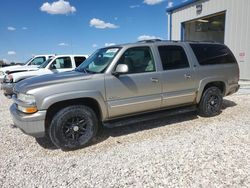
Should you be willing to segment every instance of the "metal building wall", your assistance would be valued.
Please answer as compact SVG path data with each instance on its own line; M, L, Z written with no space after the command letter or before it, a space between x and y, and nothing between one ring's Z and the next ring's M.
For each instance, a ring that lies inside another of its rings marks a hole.
M169 33L171 28L172 30L172 40L181 40L181 23L202 17L221 12L226 11L225 36L225 43L233 52L239 64L240 68L240 78L250 80L250 0L200 0L190 5L177 9L172 12L172 27L169 24ZM202 4L202 12L197 15L196 10L196 4Z

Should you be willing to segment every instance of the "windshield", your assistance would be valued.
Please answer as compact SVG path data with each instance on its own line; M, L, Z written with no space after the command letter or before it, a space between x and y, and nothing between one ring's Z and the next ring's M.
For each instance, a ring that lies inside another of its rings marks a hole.
M30 65L41 65L45 60L46 62L46 59L43 55L42 57L35 57L30 63Z
M53 58L49 59L42 63L39 67L40 68L45 68L50 62Z
M29 63L32 59L31 57L30 59L29 59L24 63L22 64L27 65L29 64Z
M112 61L120 49L121 48L115 47L111 48L106 48L100 49L95 52L80 65L76 70L81 72L96 73L103 73Z

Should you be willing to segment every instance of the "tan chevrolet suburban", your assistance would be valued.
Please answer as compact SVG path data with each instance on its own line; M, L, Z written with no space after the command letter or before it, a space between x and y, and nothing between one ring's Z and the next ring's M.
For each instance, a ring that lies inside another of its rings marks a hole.
M15 125L21 129L24 133L36 137L38 141L42 138L47 138L56 146L64 150L77 149L88 145L96 135L100 126L135 119L138 115L180 107L195 106L199 115L207 117L218 115L221 111L223 97L235 93L239 88L239 69L235 58L227 46L218 43L196 42L178 42L151 40L128 44L116 45L100 49L95 52L74 71L30 78L17 83L14 89L14 103L10 109Z

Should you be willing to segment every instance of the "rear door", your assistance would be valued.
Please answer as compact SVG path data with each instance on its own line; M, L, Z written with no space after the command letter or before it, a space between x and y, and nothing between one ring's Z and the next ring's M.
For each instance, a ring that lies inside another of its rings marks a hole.
M177 45L162 45L158 46L158 50L160 57L162 65L163 71L161 72L162 86L162 107L166 107L179 105L184 104L193 103L195 99L197 87L196 89L195 84L195 76L194 67L192 67L188 59L188 57L185 51L185 48L181 45L175 44Z

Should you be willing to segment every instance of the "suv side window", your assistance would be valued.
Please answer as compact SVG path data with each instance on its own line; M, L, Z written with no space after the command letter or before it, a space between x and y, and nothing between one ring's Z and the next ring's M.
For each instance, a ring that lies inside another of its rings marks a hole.
M184 50L181 46L167 45L169 46L159 46L158 48L161 59L163 70L170 70L177 69L188 68L189 66L188 60L186 54Z
M155 70L155 64L153 56L151 51L149 47L134 47L126 50L118 62L118 64L125 64L127 65L129 69L128 73L131 74L135 73L154 72Z
M77 68L82 62L84 62L86 59L86 57L82 56L77 56L79 57L74 57L75 63Z
M190 44L191 48L192 48L197 59L200 65L204 65L221 64L236 63L236 59L234 57L232 53L225 45L219 44Z
M30 65L40 65L47 60L46 59L45 57L36 57L38 58L34 58L30 63Z
M52 65L51 63L51 68L54 69L59 69L68 68L72 68L72 64L71 59L70 57L60 57L53 61Z

